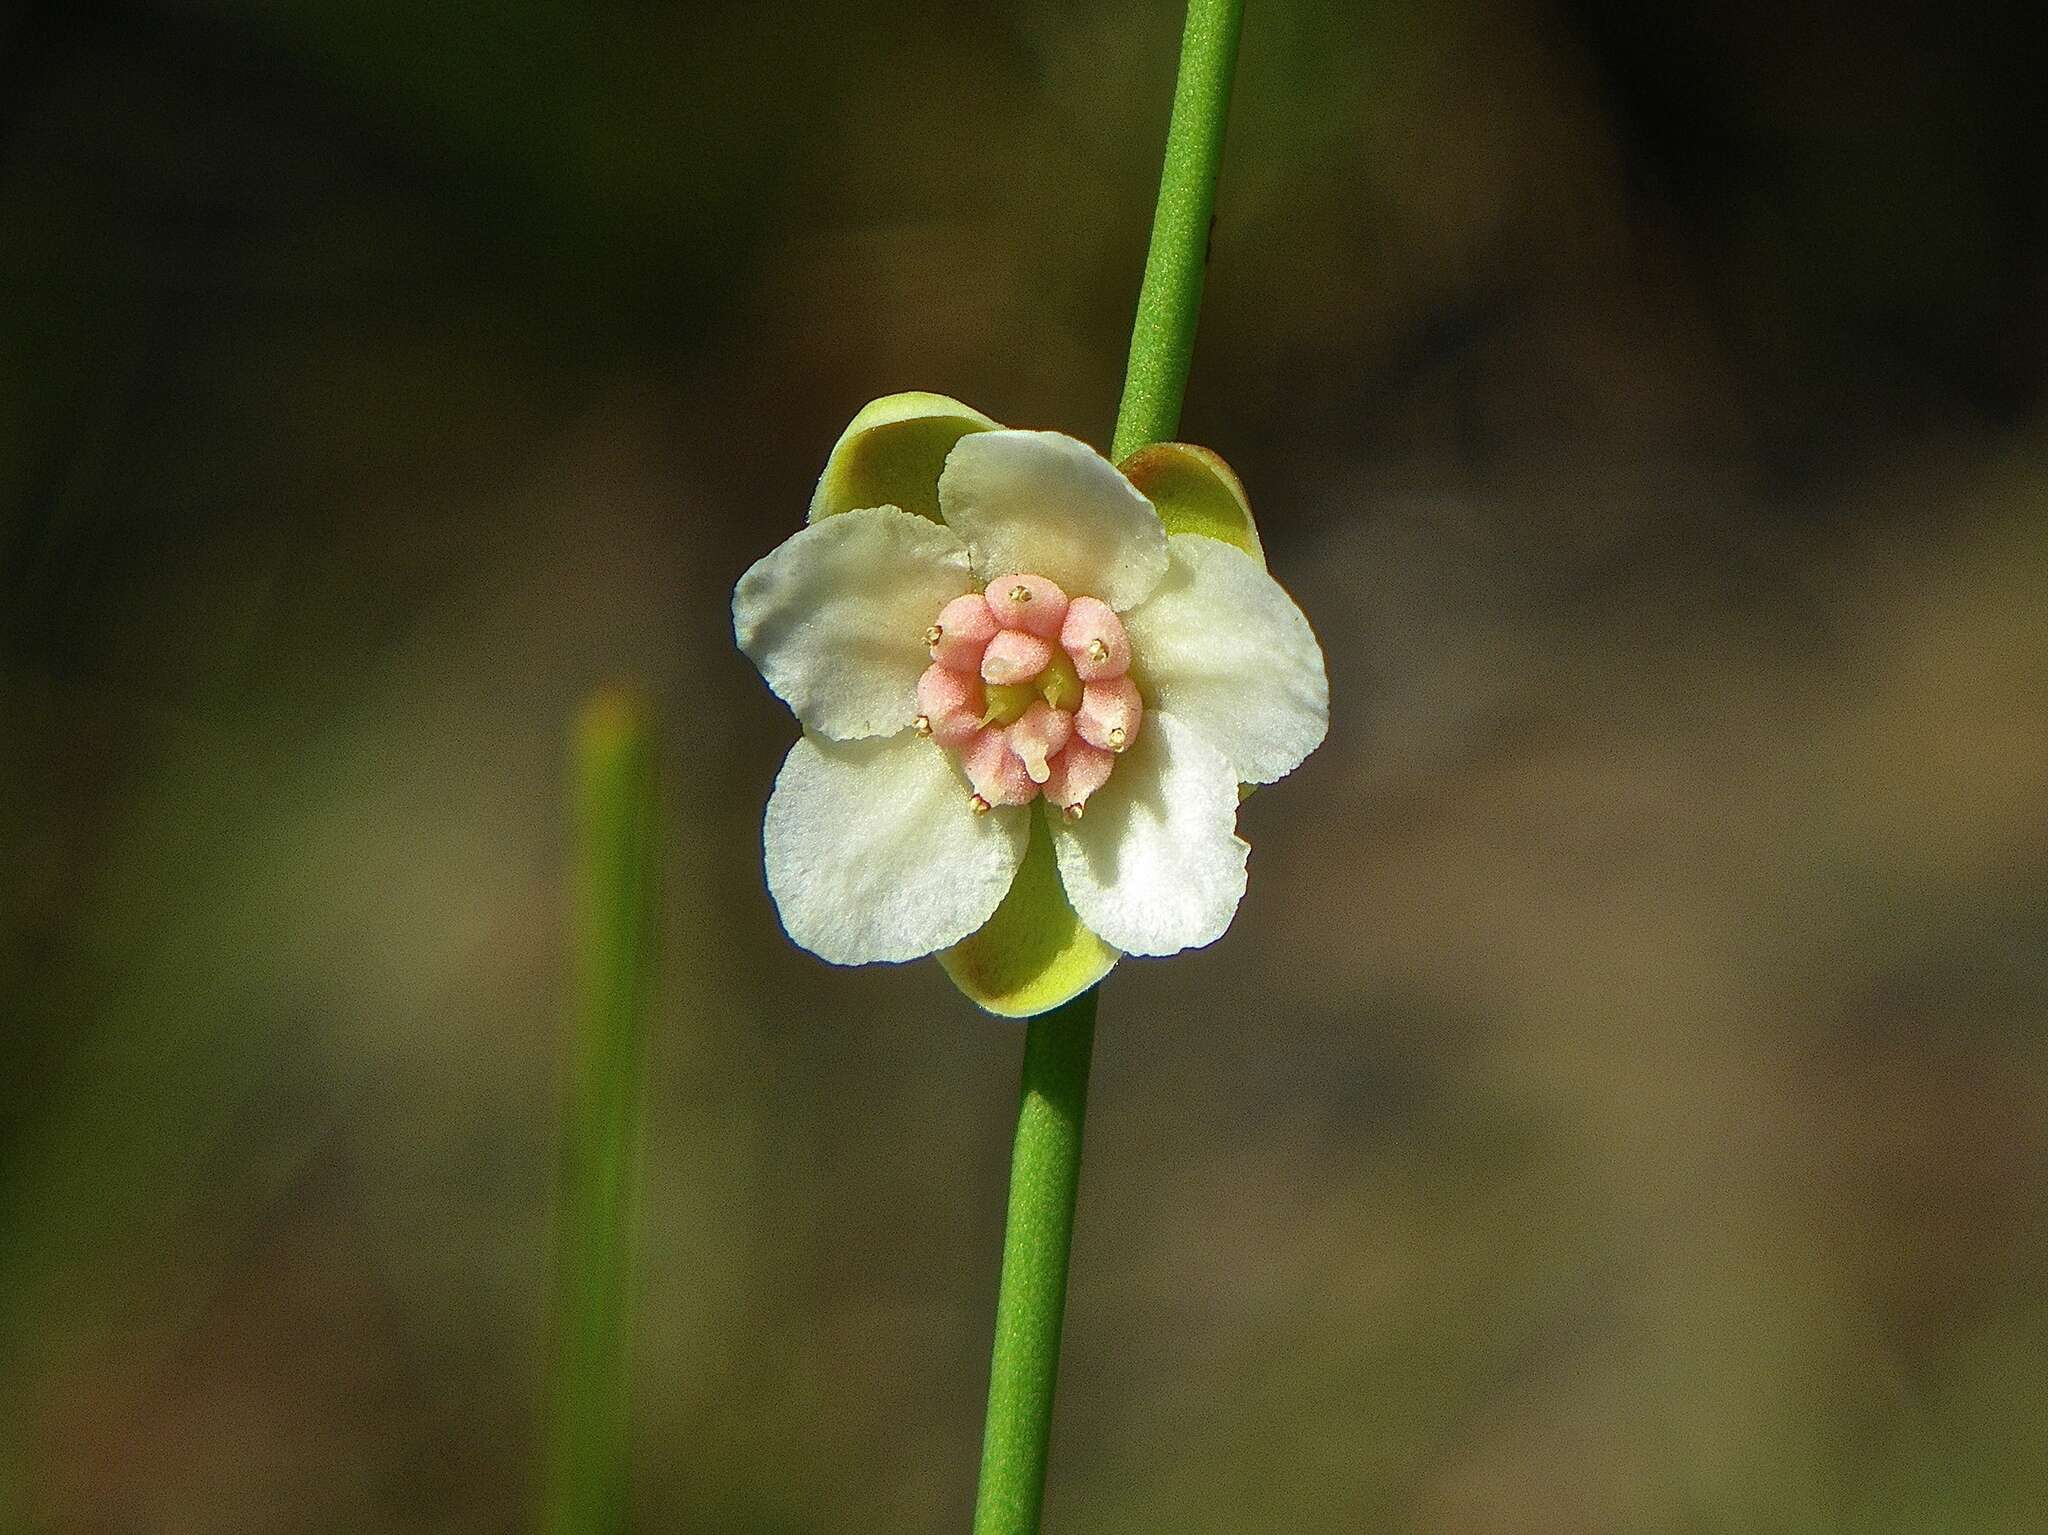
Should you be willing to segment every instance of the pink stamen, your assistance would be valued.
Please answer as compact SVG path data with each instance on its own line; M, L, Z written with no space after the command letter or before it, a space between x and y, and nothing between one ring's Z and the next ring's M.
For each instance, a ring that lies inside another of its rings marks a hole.
M976 793L991 806L1027 804L1038 792L1038 785L1033 782L1022 759L1013 751L1003 727L989 727L978 732L961 753L961 766Z
M932 642L931 653L935 661L957 671L973 673L979 670L985 648L1000 628L983 595L972 592L948 602L937 617L938 638Z
M1057 585L1044 577L1028 574L1002 576L988 584L986 596L989 608L1002 628L1021 630L1049 641L1057 641L1069 608L1069 598Z
M1046 784L1050 771L1048 759L1056 755L1066 747L1073 733L1075 719L1068 712L1055 709L1042 700L1033 703L1022 717L1009 727L1009 741L1012 751L1021 759L1032 782L1037 785Z
M917 707L930 737L943 747L953 749L965 745L980 728L986 704L983 686L978 676L935 663L921 675L917 685Z
M1003 629L988 642L980 663L981 677L989 683L1003 685L1029 682L1042 672L1051 659L1052 647L1048 641L1036 635L1014 629Z
M1080 739L1073 739L1050 764L1050 772L1042 792L1051 804L1064 808L1082 805L1107 782L1115 765L1115 754L1097 748Z
M1120 677L1127 671L1131 660L1130 642L1123 625L1113 610L1095 598L1084 596L1071 600L1060 634L1060 643L1072 660L1078 674L1084 682Z
M1135 685L1127 675L1107 680L1088 682L1084 687L1082 701L1075 720L1075 728L1083 739L1097 748L1115 753L1125 750L1136 739L1144 706Z

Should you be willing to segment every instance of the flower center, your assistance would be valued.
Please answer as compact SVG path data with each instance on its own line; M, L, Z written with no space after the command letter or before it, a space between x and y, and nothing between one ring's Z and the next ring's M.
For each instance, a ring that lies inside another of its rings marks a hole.
M1021 572L990 582L985 592L964 595L947 604L924 634L934 662L919 679L916 730L956 756L974 791L971 805L979 813L998 805L1024 805L1041 794L1070 819L1079 819L1086 801L1110 776L1116 757L1136 740L1144 707L1128 674L1131 658L1128 636L1113 610L1092 596L1070 597L1044 577Z

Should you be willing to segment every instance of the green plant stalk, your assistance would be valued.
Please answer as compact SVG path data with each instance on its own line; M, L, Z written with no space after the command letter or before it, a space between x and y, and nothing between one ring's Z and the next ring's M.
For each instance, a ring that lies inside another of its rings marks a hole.
M1193 352L1208 255L1210 230L1242 20L1243 0L1189 0L1161 180L1111 454L1118 463L1148 443L1172 439L1176 433Z
M633 1280L634 1222L647 1037L654 982L659 834L656 750L648 710L624 689L606 689L589 700L575 728L571 757L574 833L572 1060L566 1100L557 1201L546 1388L546 1464L540 1527L548 1535L610 1535L624 1527L628 1503L629 1425L628 1348Z
M1030 1021L1026 1035L1021 1099L1015 1138L974 1535L1037 1535L1042 1508L1098 997L1095 988ZM1174 436L1189 372L1206 266L1209 231L1242 16L1242 0L1190 0L1155 216L1112 449L1119 463L1138 448Z
M1067 1275L1099 988L1091 988L1066 1004L1031 1020L1026 1034L1021 1099L1014 1147L980 1481L974 1527L975 1535L1032 1535L1039 1527L1065 1303Z

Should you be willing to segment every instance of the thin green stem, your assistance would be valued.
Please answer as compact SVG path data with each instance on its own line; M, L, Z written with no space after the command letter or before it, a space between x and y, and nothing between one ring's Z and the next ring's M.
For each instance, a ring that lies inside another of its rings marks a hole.
M659 827L655 741L645 705L624 690L607 689L591 699L578 722L572 748L574 855L572 1062L566 1102L557 1209L547 1388L547 1460L541 1526L546 1535L610 1535L625 1525L628 1485L628 1323L631 1311L635 1202L646 1043L653 991Z
M1061 1007L1031 1020L1026 1037L1020 1106L1014 1148L981 1474L974 1526L975 1535L1032 1535L1039 1527L1060 1346L1098 992L1094 987Z
M1034 1535L1039 1530L1058 1365L1098 994L1094 988L1030 1022L1026 1037L1021 1101L1016 1132L974 1535ZM1175 434L1191 360L1205 272L1209 231L1242 16L1242 0L1190 0L1155 216L1112 450L1115 460Z
M1148 443L1172 439L1177 429L1192 356L1207 261L1210 229L1241 26L1243 0L1189 0L1160 187L1111 454L1119 462Z

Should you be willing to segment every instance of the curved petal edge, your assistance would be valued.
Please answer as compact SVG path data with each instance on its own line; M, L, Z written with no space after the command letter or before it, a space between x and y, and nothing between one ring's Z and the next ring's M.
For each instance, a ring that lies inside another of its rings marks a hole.
M732 610L736 643L807 728L841 740L891 734L910 725L915 711L915 682L930 660L923 630L946 601L963 593L970 583L966 551L949 529L889 506L866 508L800 530L745 571L735 588Z
M1292 771L1324 740L1328 727L1328 683L1322 651L1304 614L1269 572L1242 550L1205 537L1178 533L1170 538L1171 570L1146 604L1124 618L1133 648L1146 659L1142 687L1149 705L1177 716L1229 759L1243 783L1270 783Z
M822 959L841 965L902 962L933 954L981 928L1001 904L1024 858L1028 835L1024 811L1000 808L977 816L968 807L969 790L942 752L908 731L895 737L841 743L806 735L793 746L778 776L764 818L763 838L767 884L789 938Z
M1162 956L1212 943L1227 930L1246 888L1248 844L1234 832L1239 790L1229 761L1181 720L1155 713L1106 785L1089 799L1084 818L1052 828L1061 882L1080 917L1107 942L1134 955Z
M1110 462L1088 444L1059 432L1008 429L964 439L949 455L940 478L939 503L943 520L967 542L976 576L984 581L1024 571L1046 577L1071 595L1085 594L1098 598L1119 614L1143 601L1166 573L1167 533L1151 503Z

